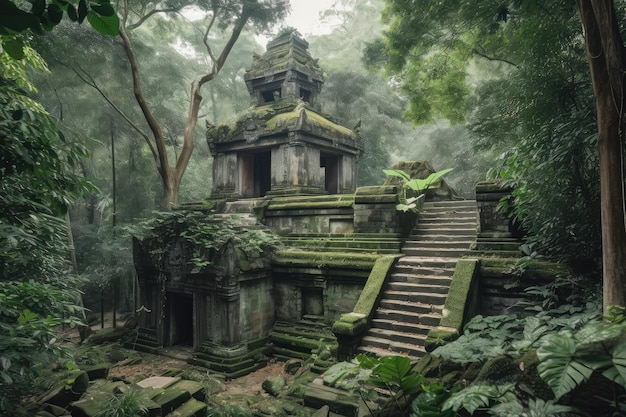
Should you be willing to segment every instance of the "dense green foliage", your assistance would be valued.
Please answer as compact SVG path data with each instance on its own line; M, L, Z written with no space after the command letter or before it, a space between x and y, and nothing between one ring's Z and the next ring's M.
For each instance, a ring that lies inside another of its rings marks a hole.
M415 7L414 2L405 0L388 0L383 16L389 26L384 39L370 43L365 55L372 67L383 67L399 81L411 102L404 116L419 124L440 117L467 122L475 149L480 152L494 152L501 155L499 165L493 167L494 176L513 182L516 188L512 212L521 222L538 249L589 264L599 259L600 249L599 214L599 187L593 97L576 5L568 2L504 2L484 0L478 2L426 1Z
M3 388L0 392L0 410L10 410L19 390L28 384L59 348L53 329L63 323L75 326L80 308L76 306L79 297L78 278L70 273L69 254L67 246L67 226L64 219L68 206L81 192L94 189L73 171L86 150L79 145L68 140L57 129L54 121L39 104L30 98L25 91L34 90L25 73L26 65L31 64L41 69L46 68L33 50L25 47L25 59L17 61L5 54L0 54L0 203L2 209L0 216L0 326L2 333L0 344L0 383Z
M142 400L148 396L139 389L131 389L121 393L111 393L107 400L101 404L100 410L95 415L95 417L142 417L148 415L148 409L142 405Z
M0 45L6 53L15 59L22 59L25 55L25 43L21 37L5 36L20 34L29 30L40 34L45 30L49 31L59 24L65 15L73 22L82 23L86 17L90 25L99 32L108 35L117 35L119 28L119 19L109 0L98 0L89 2L85 0L71 1L43 0L28 2L16 2L12 0L0 0Z

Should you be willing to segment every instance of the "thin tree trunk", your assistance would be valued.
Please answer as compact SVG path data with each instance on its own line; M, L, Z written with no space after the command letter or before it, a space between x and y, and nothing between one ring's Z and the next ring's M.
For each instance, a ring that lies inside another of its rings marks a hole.
M622 144L623 134L622 125L623 119L624 91L622 76L626 67L624 59L625 53L621 40L612 1L608 0L579 0L579 10L585 34L585 40L596 101L601 191L601 211L603 266L603 305L605 313L610 305L626 306L626 224L625 220L623 155Z

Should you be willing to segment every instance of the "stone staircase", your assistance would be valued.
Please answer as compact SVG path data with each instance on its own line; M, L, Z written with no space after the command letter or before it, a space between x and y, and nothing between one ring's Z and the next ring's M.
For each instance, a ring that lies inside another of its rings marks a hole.
M359 352L377 356L404 355L415 361L425 354L424 344L428 331L439 324L457 260L467 252L476 239L477 221L476 201L467 200L425 203L417 225L401 250L405 255L398 261L387 283L370 328L362 340Z

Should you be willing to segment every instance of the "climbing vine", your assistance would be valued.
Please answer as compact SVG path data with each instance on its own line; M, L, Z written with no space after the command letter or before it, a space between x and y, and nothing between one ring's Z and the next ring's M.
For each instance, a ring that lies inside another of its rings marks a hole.
M142 224L140 230L136 233L148 239L155 239L164 244L160 247L179 238L192 249L192 260L196 267L200 268L211 264L214 255L229 242L249 256L253 256L279 245L279 241L277 237L265 229L258 226L251 226L238 222L235 218L219 217L205 211L180 210L168 212L158 212L150 219Z

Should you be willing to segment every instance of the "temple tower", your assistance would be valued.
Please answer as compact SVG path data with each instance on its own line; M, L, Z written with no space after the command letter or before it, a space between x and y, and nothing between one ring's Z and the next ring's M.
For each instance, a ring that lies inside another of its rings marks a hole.
M330 194L353 193L356 188L356 164L361 148L358 134L332 121L321 113L317 99L323 84L323 73L318 64L308 52L308 43L293 32L279 37L269 42L265 54L255 55L251 66L246 72L244 78L253 102L253 107L231 125L208 126L207 140L214 159L212 197L233 199L261 197L268 195L306 194Z

